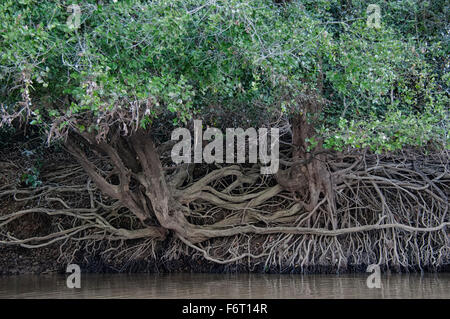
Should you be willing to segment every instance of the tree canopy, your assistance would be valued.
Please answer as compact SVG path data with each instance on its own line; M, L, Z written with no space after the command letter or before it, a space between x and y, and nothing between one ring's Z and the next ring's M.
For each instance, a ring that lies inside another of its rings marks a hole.
M7 0L0 4L1 38L0 71L2 124L10 124L15 120L28 125L38 125L52 139L66 136L68 131L92 131L105 139L112 124L116 125L124 135L132 134L140 127L184 125L193 118L201 118L209 125L224 127L265 125L279 119L305 114L316 130L309 138L312 146L321 138L325 147L340 149L347 146L378 151L399 149L408 145L421 146L431 143L440 148L449 146L448 121L448 5L443 1L372 1L381 8L381 24L378 29L367 25L368 13L366 1L306 0L277 3L267 0L243 1L139 1L63 1ZM308 99L321 104L319 109L307 109L303 106ZM79 22L74 5L79 6Z

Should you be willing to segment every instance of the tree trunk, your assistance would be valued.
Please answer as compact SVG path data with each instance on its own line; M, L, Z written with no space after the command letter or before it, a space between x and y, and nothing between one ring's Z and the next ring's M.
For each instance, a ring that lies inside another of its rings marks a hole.
M312 211L318 206L320 201L325 197L328 204L328 210L330 214L334 214L336 210L334 195L332 176L327 166L327 152L323 149L321 140L319 140L316 146L309 150L307 139L315 136L314 119L321 110L321 104L318 102L313 102L307 101L300 113L294 116L291 122L293 151L292 149L292 160L293 164L284 174L284 176L277 176L277 180L283 188L295 193L304 200L305 207L308 211ZM308 121L307 114L312 115Z

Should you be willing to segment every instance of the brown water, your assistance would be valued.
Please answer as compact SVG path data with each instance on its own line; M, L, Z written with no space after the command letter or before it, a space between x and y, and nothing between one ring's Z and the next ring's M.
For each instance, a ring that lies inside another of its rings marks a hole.
M450 299L450 273L420 275L416 274L391 275L381 274L382 289L375 288L369 289L366 284L367 274L351 275L259 275L239 274L235 275L217 274L169 274L165 275L141 274L81 274L81 289L70 289L66 287L66 275L28 275L0 277L0 298L202 298L344 298L443 298Z

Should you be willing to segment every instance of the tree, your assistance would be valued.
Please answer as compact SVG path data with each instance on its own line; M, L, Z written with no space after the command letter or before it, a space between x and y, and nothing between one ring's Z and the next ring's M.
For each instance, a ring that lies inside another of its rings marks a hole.
M420 7L420 1L411 9L408 1L398 1L395 5L380 2L383 14L381 28L370 28L366 23L366 8L364 2L332 1L295 1L280 3L269 1L126 1L104 4L89 0L80 5L80 25L73 23L77 13L71 1L39 2L25 1L3 1L0 7L2 35L2 124L37 125L48 136L48 142L62 141L101 191L118 201L141 222L134 230L113 227L103 218L91 226L91 236L99 229L119 238L165 238L170 231L186 244L200 251L208 258L218 261L197 245L209 239L254 234L307 234L326 237L327 245L336 245L339 265L347 258L335 236L379 229L381 235L399 240L393 230L431 233L442 241L442 231L448 223L447 208L448 180L435 179L448 171L448 164L424 175L405 164L398 169L387 156L382 164L376 154L412 147L425 147L431 150L449 150L447 76L438 60L445 56L441 38L446 26L436 24L437 9ZM173 165L164 155L171 145L167 127L192 126L192 119L202 119L206 125L218 127L279 126L291 147L282 150L283 169L269 182L257 174L254 167L242 165L218 166ZM414 223L403 218L417 206L432 210L439 222ZM95 164L94 157L107 161L112 168L105 174ZM345 221L339 215L345 209L356 211L355 222ZM404 26L398 22L398 17L413 15L417 20ZM210 208L220 208L220 218L209 215ZM406 200L401 207L391 203L397 196ZM392 195L385 183L391 183L400 195ZM270 201L278 202L278 211L270 208ZM417 195L424 183L432 186ZM358 213L365 215L366 223L359 221ZM260 256L268 254L269 249L261 249ZM241 254L230 261L254 254ZM372 188L361 192L361 184ZM65 12L70 4L73 11Z

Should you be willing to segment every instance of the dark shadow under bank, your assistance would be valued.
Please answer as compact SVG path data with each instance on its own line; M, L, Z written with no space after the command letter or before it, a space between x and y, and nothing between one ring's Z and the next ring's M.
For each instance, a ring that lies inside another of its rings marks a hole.
M84 273L178 273L182 272L193 273L249 273L304 274L326 274L365 273L368 265L363 264L357 265L350 264L345 268L339 268L321 265L305 267L279 267L265 268L263 264L234 263L222 265L200 258L194 258L185 255L175 260L166 261L159 257L133 260L120 263L113 259L107 260L98 253L94 254L79 251L74 254L73 263L78 264ZM65 273L67 265L65 262L58 260L60 252L58 244L36 249L28 249L20 247L0 247L0 275L40 274L53 273ZM383 272L401 273L440 272L450 272L450 264L445 264L440 267L421 267L412 267L408 268L400 267L387 267L383 265L379 266Z

